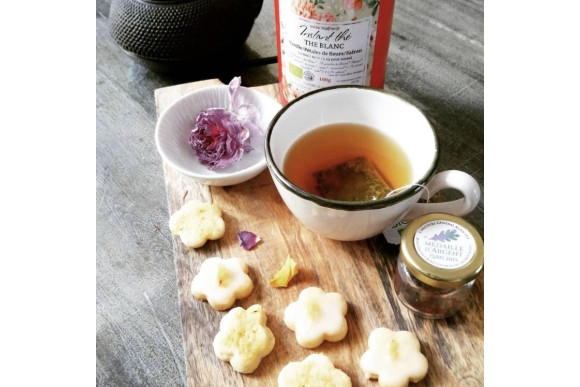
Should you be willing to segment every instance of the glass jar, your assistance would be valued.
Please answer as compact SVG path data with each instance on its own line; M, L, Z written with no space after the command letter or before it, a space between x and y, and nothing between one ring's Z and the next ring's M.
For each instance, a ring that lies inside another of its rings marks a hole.
M475 228L463 219L448 214L436 213L421 216L413 221L406 227L401 236L401 242L394 282L395 291L401 302L416 314L429 318L445 318L455 313L463 306L469 295L477 277L483 268L483 241Z

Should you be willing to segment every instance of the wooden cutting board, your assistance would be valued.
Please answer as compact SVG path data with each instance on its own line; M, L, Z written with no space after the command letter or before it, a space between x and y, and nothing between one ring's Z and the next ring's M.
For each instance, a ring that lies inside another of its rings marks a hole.
M360 357L367 349L367 338L373 329L380 327L413 332L421 343L421 349L430 364L427 376L417 386L470 386L483 385L484 375L484 277L480 274L467 305L459 314L443 320L433 320L416 317L400 303L393 289L393 277L398 247L387 243L382 235L359 242L341 242L322 238L301 225L284 205L267 170L248 182L229 187L212 187L201 185L164 164L165 181L170 215L192 198L215 203L222 209L226 227L225 235L218 241L209 241L200 249L188 249L177 237L173 240L183 332L187 382L191 386L276 386L279 371L290 361L301 361L311 353L325 353L341 369L349 375L354 386L379 386L376 380L367 380L359 364ZM212 344L222 318L227 311L220 312L191 296L190 285L204 259L212 256L239 257L247 263L255 286L250 296L233 304L247 308L254 304L262 304L268 318L267 324L277 340L273 351L264 359L254 373L245 375L235 372L227 362L223 362L214 355ZM342 341L334 343L326 342L314 349L306 349L297 344L294 333L284 325L283 314L286 306L296 300L301 290L310 286L318 286L324 290L342 293L348 301L348 334ZM158 115L178 98L194 90L214 84L221 84L220 80L209 80L157 89L155 95ZM286 288L271 288L268 282L282 266L288 254L298 263L299 273ZM263 240L249 252L238 245L237 232L252 231ZM278 99L277 85L268 85L253 88Z

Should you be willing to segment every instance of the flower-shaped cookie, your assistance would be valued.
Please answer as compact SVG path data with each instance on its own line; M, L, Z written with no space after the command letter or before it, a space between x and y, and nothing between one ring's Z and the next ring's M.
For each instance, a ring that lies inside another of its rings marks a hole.
M407 331L392 331L386 328L376 328L370 335L368 341L369 349L362 355L360 362L361 366L366 375L367 379L378 378L379 385L382 387L403 387L408 386L409 381L416 383L424 378L428 369L428 363L426 357L420 352L420 344L415 335Z
M200 270L191 283L191 291L193 296L201 300L207 300L212 307L217 310L224 310L229 308L234 304L235 300L247 297L253 291L253 283L248 274L248 267L241 259L234 257L227 259L223 259L219 257L213 257L205 260L201 265Z
M278 376L278 387L299 387L306 386L329 387L349 387L352 385L350 377L340 369L337 369L329 358L322 354L313 354L306 357L302 362L290 362L281 370Z
M300 294L298 300L287 306L284 313L284 321L288 328L294 331L298 343L305 348L313 348L319 345L325 340L335 342L341 340L346 336L348 328L345 316L347 311L347 303L345 297L338 293L326 293L318 287L310 287L303 290Z
M222 211L218 206L212 203L205 203L193 200L186 203L170 217L169 226L171 233L179 236L183 244L189 247L196 248L203 246L208 239L213 240L221 238L225 232L225 223L222 218Z
M241 373L252 373L259 366L261 359L270 353L274 347L275 341L275 337L271 331L266 325L267 317L260 305L256 304L251 306L246 310L241 307L237 307L229 311L222 319L220 323L220 329L213 342L214 351L217 357L225 361L229 361L234 370Z

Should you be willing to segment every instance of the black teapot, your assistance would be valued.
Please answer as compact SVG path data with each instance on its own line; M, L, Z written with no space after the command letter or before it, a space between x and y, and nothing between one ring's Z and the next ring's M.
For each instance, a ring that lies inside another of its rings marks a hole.
M156 64L161 68L170 68L174 65L185 63L202 68L216 64L227 56L233 58L238 54L248 37L255 21L262 7L263 0L112 0L109 16L110 32L114 40L126 53L150 64Z

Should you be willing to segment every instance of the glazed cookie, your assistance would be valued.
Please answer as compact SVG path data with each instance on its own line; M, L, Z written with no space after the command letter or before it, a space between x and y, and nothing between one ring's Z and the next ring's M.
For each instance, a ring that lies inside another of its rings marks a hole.
M416 383L424 378L428 369L428 363L426 357L420 352L420 344L415 335L407 331L401 331L395 332L385 328L377 328L370 335L368 341L369 348L362 356L360 362L361 367L365 373L366 379L378 379L380 387L406 387L410 381Z
M225 259L218 257L214 257L204 260L197 275L194 278L191 284L191 291L193 296L200 300L207 300L212 307L217 310L224 310L229 308L234 304L235 300L244 298L250 295L253 289L253 283L248 274L248 267L242 260L236 257Z
M338 293L326 293L318 287L310 287L303 290L300 294L298 300L287 306L284 313L284 321L288 328L294 331L298 343L305 348L313 348L318 346L325 340L335 342L343 339L347 333L347 322L345 317L347 310L347 303L345 297Z
M214 352L218 358L225 361L229 361L234 370L241 373L251 373L255 371L259 365L262 358L266 356L273 350L275 342L275 338L272 332L266 325L267 317L260 305L256 304L251 306L246 310L241 307L237 307L229 311L222 319L220 323L220 329L213 342Z
M290 362L281 370L278 376L278 387L299 387L306 386L329 387L349 387L352 385L350 377L340 369L337 369L329 358L322 354L313 354L306 357L302 362Z
M203 246L207 240L215 240L221 238L225 232L225 222L223 221L221 209L216 205L212 203L205 203L193 200L186 203L170 217L169 226L171 233L179 236L183 244L189 247L196 248Z

